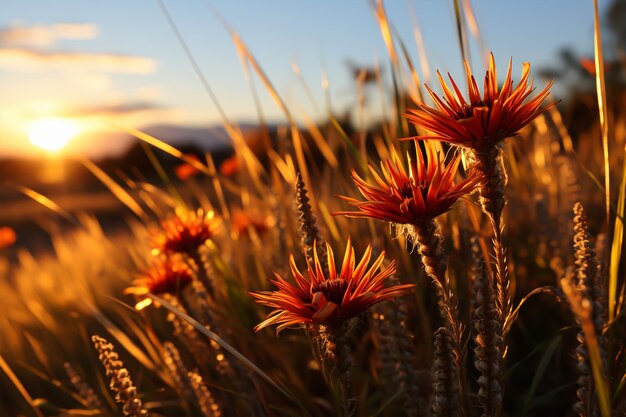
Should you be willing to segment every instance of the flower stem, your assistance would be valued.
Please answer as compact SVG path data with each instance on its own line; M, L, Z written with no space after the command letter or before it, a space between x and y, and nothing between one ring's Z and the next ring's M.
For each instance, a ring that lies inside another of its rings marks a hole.
M460 394L456 385L455 381L458 377L456 365L454 359L455 355L454 350L454 339L447 327L440 327L435 333L433 371L433 384L432 407L433 417L457 417L463 414L460 405Z
M462 340L463 329L459 321L457 307L452 299L452 295L446 275L446 266L443 257L443 238L439 224L436 219L430 219L413 226L411 232L411 238L418 246L418 251L421 256L425 271L432 280L437 290L439 311L447 329L453 340L452 348L457 377L455 382L458 386L462 403L465 401L464 384ZM458 405L458 409L464 409Z
M350 398L352 387L352 375L351 371L352 365L352 358L347 338L347 329L346 322L336 326L319 326L319 332L322 342L324 356L334 366L338 373L341 390L341 396L343 416L348 417L354 416L356 412L356 402Z
M436 287L437 293L439 297L438 303L441 316L455 339L460 340L462 332L461 326L458 319L458 312L456 306L452 301L451 294L446 276L446 266L443 259L443 237L440 231L440 227L437 221L433 219L425 221L413 228L413 235L414 242L418 244L418 251L421 256L425 271L432 280Z
M483 211L489 218L493 232L493 249L495 256L496 278L496 300L499 312L502 317L502 328L505 328L504 324L510 312L511 298L509 291L510 282L506 258L506 249L502 237L504 230L504 222L502 218L502 212L506 203L506 199L504 195L504 187L506 183L506 172L502 158L502 150L496 146L483 151L475 151L474 156L476 160L475 168L485 175L485 181L479 186L480 202Z
M473 291L473 300L475 304L472 320L474 329L473 334L475 343L474 352L474 366L480 372L480 376L477 380L479 388L478 395L478 401L483 411L482 417L499 417L502 407L502 386L501 382L502 370L502 356L501 352L502 340L502 330L495 298L494 287L486 270L477 239L473 241L474 264L473 269L474 280Z
M197 278L203 285L211 299L214 299L215 295L214 286L209 276L209 272L207 268L207 265L204 261L200 252L195 250L191 255L191 257L194 262L196 266Z

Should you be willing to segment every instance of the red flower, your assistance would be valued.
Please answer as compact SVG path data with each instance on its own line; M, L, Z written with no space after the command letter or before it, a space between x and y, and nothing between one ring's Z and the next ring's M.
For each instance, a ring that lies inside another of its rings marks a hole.
M7 226L2 226L4 227L0 227L0 249L12 246L16 242L17 238L17 234L12 228Z
M186 181L190 178L198 174L200 170L194 166L186 162L175 167L175 171L178 178L182 181ZM186 157L200 163L200 159L196 155L192 154L187 154Z
M218 219L214 217L214 212L210 211L206 214L201 208L196 211L189 211L181 215L178 215L162 223L162 232L156 234L152 241L157 253L181 253L192 254L198 250L205 242L213 237L216 233L220 223Z
M482 150L495 145L502 140L515 134L540 114L556 103L541 108L541 104L548 95L552 82L547 85L539 94L524 104L525 100L534 92L533 81L529 81L530 64L523 62L521 79L515 89L511 77L511 61L501 90L498 89L495 61L492 53L489 69L486 73L484 83L484 91L482 95L467 63L465 65L469 95L467 101L452 78L448 73L453 89L450 89L439 73L438 77L445 95L444 99L439 98L427 85L426 88L436 104L436 108L430 107L423 103L417 103L417 108L409 110L405 117L416 125L431 132L415 139L434 139L477 150Z
M163 294L177 294L192 282L193 277L191 269L182 261L178 259L165 258L161 258L149 269L140 274L138 278L133 281L133 286L126 289L124 293L140 295L151 293L156 295Z
M456 152L450 162L446 165L432 144L425 140L426 154L422 152L418 143L416 143L416 158L414 162L408 154L408 173L396 151L392 150L392 159L381 163L382 178L371 165L369 168L377 184L370 184L353 171L352 178L365 200L361 201L353 198L340 196L360 211L342 211L333 214L357 218L373 218L400 224L410 224L415 225L443 214L461 197L471 192L483 177L472 169L467 178L455 184L455 179L461 156Z
M277 331L298 324L336 324L351 318L366 310L373 305L382 301L400 296L408 292L414 285L408 284L385 287L383 282L396 272L394 261L379 271L384 259L384 252L368 267L372 252L371 246L369 246L360 262L356 266L354 249L348 239L341 271L337 273L333 252L327 243L327 257L329 268L329 275L325 276L316 251L313 265L308 264L306 276L299 271L295 264L294 257L290 255L290 268L296 283L292 284L276 274L276 280L270 281L279 289L275 291L266 291L251 293L258 303L274 308L266 320L256 326L256 331L272 325L278 325Z
M268 231L273 224L274 223L272 218L258 213L247 211L237 211L233 213L231 222L232 228L236 235L237 236L248 236L251 229L258 234L263 234Z
M225 176L232 176L236 174L240 170L240 166L239 161L236 155L235 155L223 161L219 168L220 173Z

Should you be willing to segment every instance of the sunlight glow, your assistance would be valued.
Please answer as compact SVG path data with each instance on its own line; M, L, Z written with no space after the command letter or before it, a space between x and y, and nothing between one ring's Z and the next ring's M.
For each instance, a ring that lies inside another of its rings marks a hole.
M79 131L77 124L71 120L56 118L49 118L45 119L41 119L31 124L28 129L28 138L31 143L39 147L49 151L57 151L63 148Z

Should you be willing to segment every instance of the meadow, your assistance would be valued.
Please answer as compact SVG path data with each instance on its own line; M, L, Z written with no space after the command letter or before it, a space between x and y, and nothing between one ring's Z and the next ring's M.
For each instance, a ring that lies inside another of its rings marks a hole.
M125 228L112 234L90 213L66 210L51 197L26 188L22 192L48 210L50 220L64 226L51 234L52 249L46 253L0 247L0 416L382 416L582 416L626 416L626 333L624 299L623 219L626 195L626 88L623 59L607 68L598 43L592 64L580 59L571 64L590 88L560 98L550 94L551 80L531 80L531 63L482 51L486 69L444 76L425 87L403 41L394 32L381 1L372 9L389 52L387 69L394 81L392 91L381 95L385 118L376 125L341 119L327 106L324 122L300 125L242 38L231 31L233 44L250 74L282 110L288 123L274 129L261 120L253 140L223 114L224 128L233 143L234 155L218 164L210 153L193 156L130 126L124 129L147 147L155 180L106 172L90 161L85 165L124 207ZM357 97L367 83L383 90L380 66L355 72ZM174 156L180 160L176 170L161 166L158 155ZM465 22L454 36L467 40L472 36ZM523 68L518 79L506 71L513 67Z

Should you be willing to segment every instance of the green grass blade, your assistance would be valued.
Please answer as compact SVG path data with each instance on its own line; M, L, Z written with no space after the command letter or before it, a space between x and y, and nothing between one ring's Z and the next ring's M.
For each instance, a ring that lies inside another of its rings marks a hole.
M625 151L624 164L618 199L617 212L614 227L613 239L611 248L608 289L608 304L609 322L612 322L616 316L618 276L623 243L624 224L623 221L625 208L626 192L626 153Z
M560 335L550 342L550 343L545 350L535 371L534 376L525 399L520 415L528 415L527 413L539 384L544 376L550 361L560 345L562 341L562 336Z

